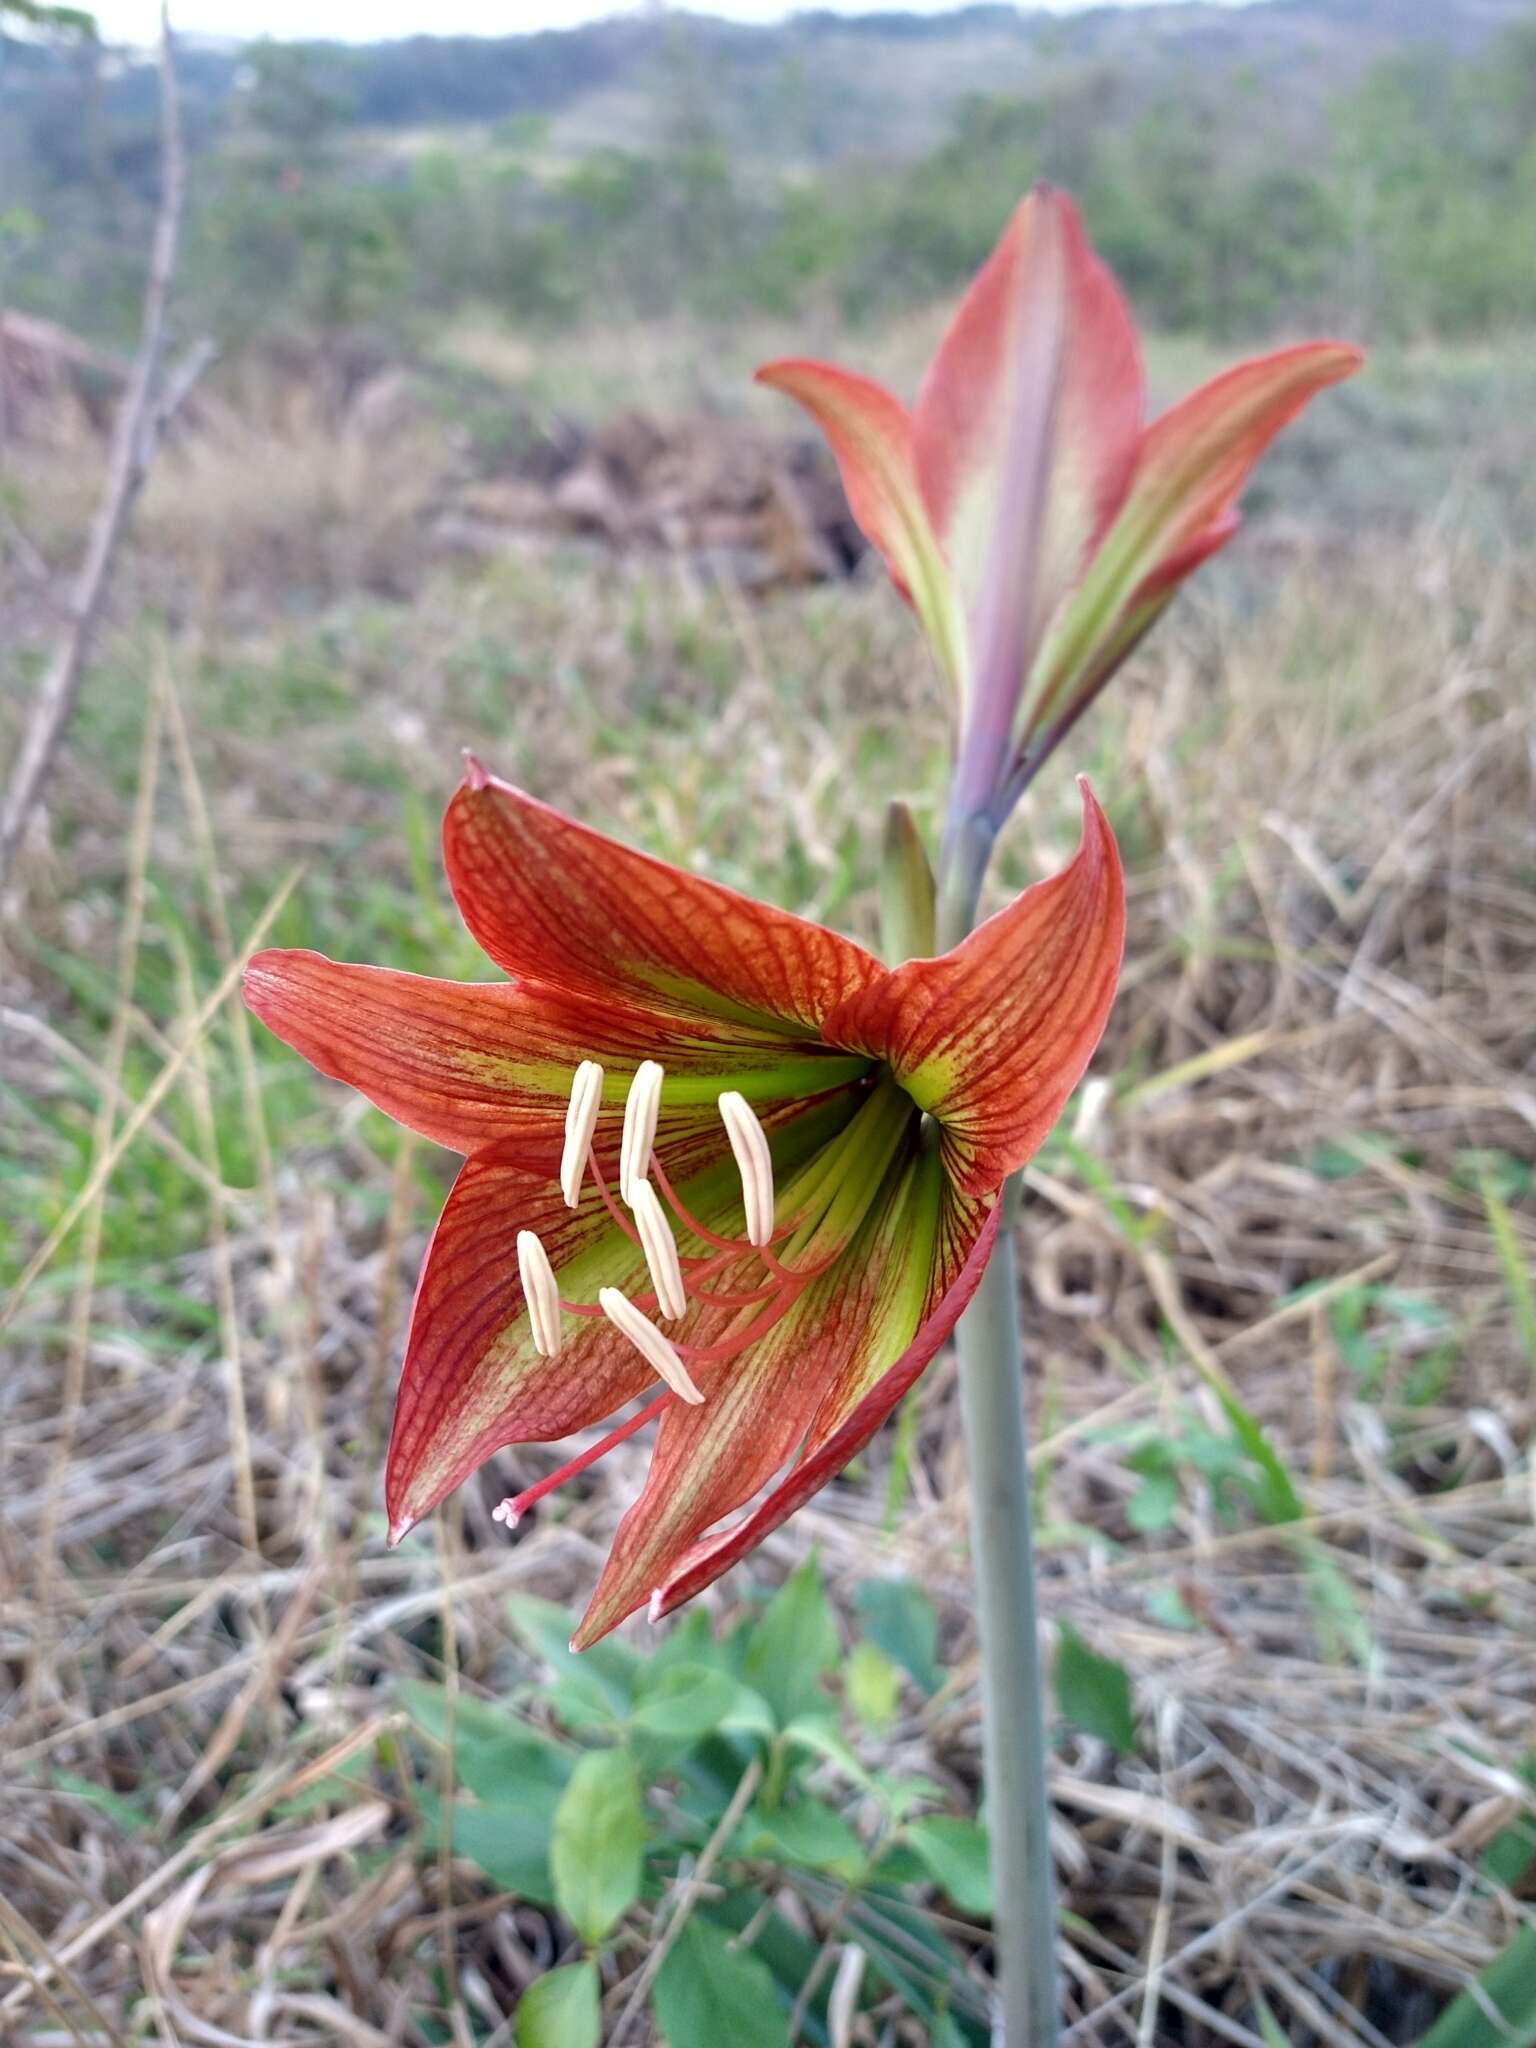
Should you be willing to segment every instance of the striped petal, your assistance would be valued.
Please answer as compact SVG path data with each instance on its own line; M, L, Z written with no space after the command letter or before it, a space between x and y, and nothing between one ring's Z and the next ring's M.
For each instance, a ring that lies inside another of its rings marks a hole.
M662 1589L668 1605L676 1573L688 1570L703 1532L752 1497L804 1442L806 1454L754 1515L705 1544L711 1565L695 1583L708 1583L852 1457L939 1348L974 1290L996 1225L995 1205L956 1202L946 1187L941 1161L914 1119L907 1132L905 1161L892 1170L846 1251L765 1340L702 1384L706 1397L699 1408L671 1407L663 1415L645 1487L620 1524L607 1564L573 1643L585 1648Z
M853 518L883 559L899 591L915 608L942 672L959 688L964 688L963 638L956 596L940 545L936 540L918 480L911 417L902 403L877 382L823 362L790 358L762 366L755 379L800 402L821 427L837 461Z
M978 1196L994 1190L1039 1147L1081 1077L1103 1030L1115 993L1124 941L1124 881L1113 834L1086 782L1080 782L1085 815L1080 848L1066 870L1030 888L940 959L910 961L827 1018L827 1036L885 1061L915 1102L940 1122L946 1169L961 1191Z
M1318 341L1245 362L1207 383L1155 421L1144 435L1125 500L1079 585L1057 618L1040 653L1033 692L1036 723L1059 715L1109 672L1112 648L1127 645L1126 614L1155 596L1164 596L1236 531L1235 502L1254 465L1277 435L1319 391L1354 374L1364 360L1360 351L1344 343Z
M1127 307L1110 273L1091 249L1072 201L1042 186L1021 202L993 253L971 284L929 368L912 418L915 463L927 509L964 603L977 688L994 679L1017 698L1037 639L1119 508L1135 468L1145 393L1139 350Z
M583 1059L595 1059L606 1070L598 1150L616 1146L623 1099L640 1061L659 1060L667 1071L662 1092L663 1110L712 1103L728 1087L762 1104L821 1092L861 1073L868 1063L811 1041L795 1041L728 1021L573 993L528 982L465 984L333 961L313 952L272 950L254 956L245 973L245 1000L258 1017L321 1072L355 1087L395 1120L460 1153L515 1135L547 1144L556 1171L572 1077Z
M639 852L573 821L471 763L444 819L444 855L450 886L473 937L502 970L561 991L698 1021L706 1034L719 1034L727 1024L792 1037L815 1035L826 1012L883 973L879 962L857 945L824 928Z
M494 1452L513 1443L555 1440L597 1422L655 1383L657 1377L625 1337L604 1318L565 1316L563 1348L551 1359L534 1349L517 1259L517 1233L529 1229L541 1239L565 1300L594 1303L601 1287L612 1286L645 1304L650 1284L643 1255L589 1186L577 1211L566 1207L543 1150L513 1138L473 1154L456 1180L428 1250L413 1308L388 1460L385 1494L394 1541ZM717 1115L697 1109L662 1125L658 1135L669 1175L698 1219L713 1229L739 1234L743 1224L740 1180ZM777 1172L790 1173L848 1119L854 1101L833 1097L811 1106L786 1105L766 1119ZM696 1304L667 1334L702 1342L714 1341L732 1312ZM679 1228L683 1252L705 1249Z
M886 1347L897 1331L891 1327L852 1353L817 1417L804 1452L776 1487L747 1515L691 1545L674 1563L652 1599L653 1619L665 1615L696 1595L749 1553L862 1451L931 1361L976 1291L993 1247L1001 1214L1001 1205L972 1203L948 1188L923 1320L900 1356L888 1363Z

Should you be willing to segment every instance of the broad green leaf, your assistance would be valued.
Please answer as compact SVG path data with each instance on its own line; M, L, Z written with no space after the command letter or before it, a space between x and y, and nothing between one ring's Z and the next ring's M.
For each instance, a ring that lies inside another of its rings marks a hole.
M725 1931L695 1913L684 1924L661 1966L652 1992L653 2011L659 2033L669 2048L788 2048L788 2017L767 1964L748 1949L736 1947Z
M806 1797L767 1812L753 1808L744 1819L740 1839L743 1854L768 1857L815 1869L827 1869L851 1880L861 1873L868 1858L859 1836L835 1809L814 1798Z
M988 1918L994 1909L987 1833L980 1823L968 1819L944 1816L929 1816L909 1824L904 1836L909 1846L919 1856L932 1879L962 1912Z
M570 1649L569 1642L575 1623L570 1613L554 1604L524 1593L509 1598L509 1610L522 1637L540 1656L558 1678L578 1678L591 1687L592 1681L620 1715L630 1706L643 1663L635 1651L609 1638L578 1654Z
M864 1634L884 1653L905 1669L925 1694L936 1691L943 1677L936 1658L938 1624L933 1604L922 1588L910 1579L884 1578L867 1581L856 1590L854 1605Z
M1070 1624L1062 1623L1055 1667L1057 1705L1063 1717L1082 1730L1106 1741L1122 1754L1135 1753L1136 1733L1129 1674L1120 1662L1093 1651Z
M840 1646L835 1626L814 1557L798 1568L775 1594L752 1633L743 1669L745 1680L768 1702L781 1725L827 1704L818 1679L839 1660Z
M600 2048L601 2021L598 1973L592 1960L584 1960L546 1973L530 1984L517 2003L515 2037L518 2048Z
M741 1687L726 1673L700 1665L678 1664L644 1681L630 1719L631 1727L649 1734L693 1742L714 1731L735 1708Z
M477 1865L493 1885L539 1905L553 1905L556 1901L550 1870L550 1847L560 1795L548 1787L531 1787L515 1800L497 1804L469 1804L456 1801L451 1810L451 1852ZM426 1820L426 1847L430 1853L441 1839L441 1805L434 1795L423 1795L420 1803Z
M486 1802L515 1801L516 1795L533 1785L559 1792L569 1780L576 1754L538 1732L511 1709L461 1694L450 1711L445 1688L413 1680L401 1687L402 1699L414 1723L436 1743L445 1744L452 1723L455 1779Z
M647 1682L657 1673L679 1664L705 1665L730 1672L735 1666L724 1645L715 1642L706 1610L696 1605L684 1610L664 1636L647 1661Z
M865 1790L874 1789L871 1775L860 1762L833 1720L828 1716L804 1715L792 1722L784 1729L784 1739L791 1748L807 1751L829 1763L849 1782Z
M861 1641L854 1646L845 1668L845 1694L851 1708L863 1725L876 1734L884 1730L896 1719L899 1709L900 1669L885 1653L871 1642Z
M555 1812L550 1862L558 1906L584 1941L597 1945L640 1895L645 1830L639 1777L633 1758L621 1748L593 1751L581 1758Z
M1536 1927L1522 1927L1507 1948L1478 1975L1476 1983L1455 1998L1420 2041L1417 2048L1536 2048Z

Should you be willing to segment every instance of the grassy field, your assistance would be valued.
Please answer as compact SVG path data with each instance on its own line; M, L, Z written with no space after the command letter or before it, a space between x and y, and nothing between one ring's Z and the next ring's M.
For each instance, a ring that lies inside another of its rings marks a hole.
M945 706L908 620L877 576L751 597L710 559L526 536L464 558L441 543L441 510L532 421L736 407L744 367L785 337L621 332L543 358L466 329L440 344L474 391L436 384L396 432L370 434L291 373L229 379L212 424L169 455L146 500L107 636L0 937L3 1616L0 2040L507 2043L525 1987L576 1951L546 1888L475 1829L477 1735L532 1730L569 1756L593 1739L539 1601L578 1605L645 1463L644 1438L623 1446L508 1538L489 1510L557 1462L539 1446L504 1454L396 1551L384 1548L380 1454L410 1287L454 1163L311 1073L229 999L239 956L260 939L453 976L483 972L441 883L434 834L462 747L594 824L873 941L880 809L899 794L930 824L946 752ZM1122 839L1133 896L1124 990L1089 1084L1031 1173L1022 1233L1047 1617L1067 1645L1054 1787L1073 2043L1414 2043L1449 2005L1434 2048L1531 2038L1535 1781L1536 927L1536 418L1528 350L1404 354L1324 402L1261 477L1250 530L1177 610L1013 823L1001 881L1054 866L1076 832L1069 767L1089 770ZM606 2040L652 2039L638 1980L661 1929L676 1948L754 1894L800 1945L781 1967L758 1915L742 1922L784 1994L780 2039L856 2044L979 2041L988 1974L987 1900L908 1818L976 1819L979 1734L955 1381L941 1359L894 1430L704 1602L718 1635L816 1549L841 1652L813 1688L838 1731L796 1784L844 1829L838 1857L768 1831L692 1834L670 1765L647 1778L648 1884L601 1941ZM11 731L87 508L100 450L68 432L12 451L0 537ZM656 1634L638 1622L599 1677L643 1699ZM934 1634L923 1656L876 1622L885 1586ZM876 368L908 378L933 323L891 332ZM1185 344L1153 365L1170 394L1206 363Z

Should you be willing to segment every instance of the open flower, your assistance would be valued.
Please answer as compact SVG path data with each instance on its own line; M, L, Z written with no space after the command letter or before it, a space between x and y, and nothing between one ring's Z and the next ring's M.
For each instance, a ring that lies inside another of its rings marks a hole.
M1140 353L1127 305L1065 196L1043 185L1023 201L957 310L910 410L877 382L818 361L782 360L762 367L757 378L797 399L822 426L840 466L852 513L916 611L938 662L958 693L961 730L950 829L978 820L995 830L1032 773L1165 608L1185 577L1229 540L1239 524L1234 502L1259 455L1314 394L1360 367L1360 351L1332 340L1305 344L1237 364L1146 426Z
M1001 1182L1038 1147L1087 1064L1110 1009L1123 942L1123 883L1113 836L1086 786L1081 848L1063 873L1031 887L947 955L890 968L838 934L618 845L471 765L444 818L446 872L469 931L509 981L460 985L286 950L259 953L246 969L246 1002L283 1040L406 1125L467 1156L436 1229L418 1285L391 1440L385 1494L395 1539L500 1447L566 1437L661 1389L596 1447L498 1511L507 1520L654 1415L661 1420L646 1486L624 1518L576 1641L589 1644L649 1598L659 1615L709 1583L853 1457L932 1357L977 1285L996 1231ZM742 1519L715 1529L779 1473L777 1483Z

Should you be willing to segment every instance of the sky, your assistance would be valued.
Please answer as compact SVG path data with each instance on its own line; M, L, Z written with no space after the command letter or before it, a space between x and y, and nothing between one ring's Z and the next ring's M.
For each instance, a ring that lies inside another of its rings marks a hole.
M559 28L610 15L643 10L630 0L496 0L171 0L172 25L184 31L245 38L265 34L276 37L366 41L421 33L503 35L542 28ZM160 0L97 0L93 7L106 37L113 42L149 42L157 32ZM773 22L793 10L782 0L691 0L695 9L742 22ZM837 12L853 14L897 8L931 14L955 11L955 0L830 0ZM1090 4L1092 0L1042 0L1062 12Z

